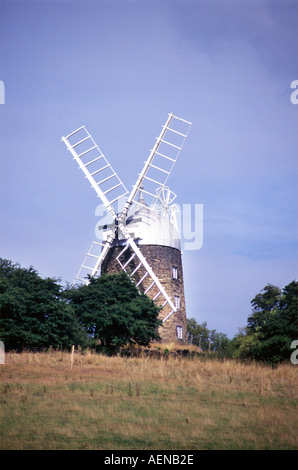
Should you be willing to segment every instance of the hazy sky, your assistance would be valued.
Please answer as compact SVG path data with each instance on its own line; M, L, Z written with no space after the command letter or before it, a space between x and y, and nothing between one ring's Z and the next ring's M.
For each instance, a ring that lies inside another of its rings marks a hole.
M170 111L194 124L169 181L179 204L204 204L203 245L200 250L183 252L187 316L232 336L246 323L251 310L250 301L268 282L283 287L297 277L298 186L297 139L298 106L291 103L291 82L298 79L298 0L70 0L0 1L1 28L0 77L5 86L5 104L0 105L1 181L1 257L20 263L24 267L34 266L42 277L49 276L72 282L95 235L94 230L99 218L94 215L99 201L61 141L61 137L84 124L129 190L133 185Z

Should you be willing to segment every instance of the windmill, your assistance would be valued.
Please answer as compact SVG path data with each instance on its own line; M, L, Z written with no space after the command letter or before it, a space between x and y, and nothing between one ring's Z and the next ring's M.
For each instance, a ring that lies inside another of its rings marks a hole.
M103 230L102 242L93 242L74 281L90 283L88 273L91 277L104 273L109 273L125 270L139 290L152 298L161 308L160 314L163 324L160 330L161 340L170 340L174 339L185 340L187 333L180 240L176 220L177 205L173 204L176 196L167 186L167 182L191 127L191 123L170 113L162 129L130 193L118 176L85 127L82 126L61 139L76 161L99 198L113 222ZM116 210L121 201L125 201L121 210Z

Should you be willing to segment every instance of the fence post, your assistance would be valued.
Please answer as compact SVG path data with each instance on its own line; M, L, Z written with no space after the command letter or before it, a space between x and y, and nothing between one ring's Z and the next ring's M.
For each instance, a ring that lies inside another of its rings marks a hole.
M5 347L3 342L1 340L0 342L0 364L5 364Z
M71 354L71 370L73 368L74 354L74 345L72 345Z

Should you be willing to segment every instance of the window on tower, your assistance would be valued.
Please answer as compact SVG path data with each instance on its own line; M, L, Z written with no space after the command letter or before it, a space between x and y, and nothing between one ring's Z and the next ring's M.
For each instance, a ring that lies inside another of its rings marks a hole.
M172 266L172 279L178 279L178 268L176 266Z
M176 295L174 297L174 304L177 309L181 308L180 307L180 296Z
M183 339L183 331L182 326L176 326L176 335L178 339Z

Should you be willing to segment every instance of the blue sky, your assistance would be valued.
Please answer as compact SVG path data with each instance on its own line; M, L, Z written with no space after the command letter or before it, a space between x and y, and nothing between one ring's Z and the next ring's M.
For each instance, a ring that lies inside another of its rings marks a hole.
M298 106L291 103L291 82L298 79L298 0L149 0L59 0L11 1L0 0L0 79L5 83L5 104L0 107L1 176L1 256L19 263L24 267L34 266L40 275L61 278L63 283L72 281L93 239L98 200L67 151L60 138L84 124L127 187L131 189L169 112L193 122L189 136L169 181L179 204L204 204L204 241L201 250L183 252L187 315L231 337L246 323L250 310L250 301L268 282L283 287L297 277L297 195L297 120Z

